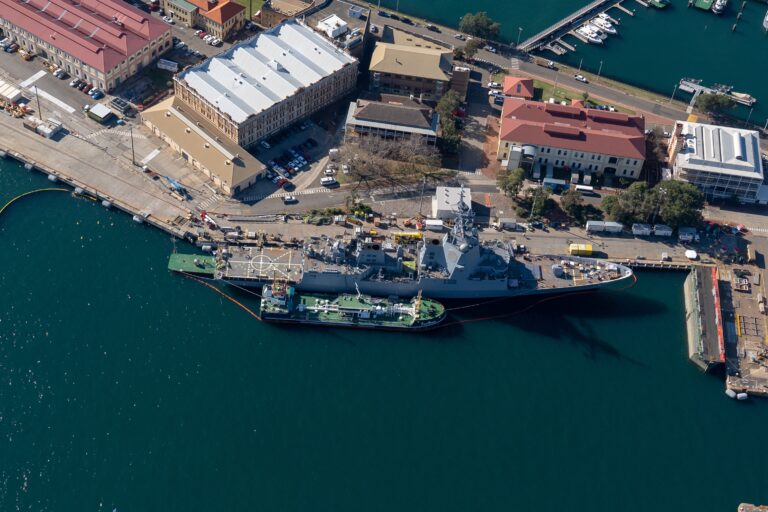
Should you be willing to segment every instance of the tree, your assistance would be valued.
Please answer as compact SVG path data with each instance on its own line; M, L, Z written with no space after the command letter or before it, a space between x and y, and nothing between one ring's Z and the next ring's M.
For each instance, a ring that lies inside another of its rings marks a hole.
M465 55L464 48L460 47L455 47L453 50L453 54L454 60L456 60L460 61L465 59Z
M590 96L588 92L587 91L583 91L581 96L582 96L583 101L586 103L589 99Z
M497 179L497 185L506 195L510 195L516 198L523 186L525 178L525 171L521 168L517 168L510 171L503 171L498 174Z
M466 59L471 60L477 52L482 45L481 41L477 39L470 39L464 47L463 52Z
M474 14L468 13L461 18L459 26L460 31L468 34L486 39L495 39L498 35L500 31L500 24L488 17L487 12L478 12Z
M695 226L702 221L702 211L704 207L705 199L703 193L696 187L689 183L673 180L662 182L653 189L657 194L658 206L658 214L665 223L673 227L688 226Z
M435 109L440 116L442 121L448 119L452 120L453 114L461 104L461 101L458 94L455 90L451 89L444 94L443 95L438 102Z
M572 218L580 218L583 204L583 198L581 192L569 189L562 193L560 203L561 208Z
M531 216L535 218L545 217L552 209L554 205L554 201L550 198L551 192L550 188L545 187L538 187L531 192Z
M698 109L706 113L716 114L734 108L736 104L732 98L723 94L702 94L697 97L695 105Z
M461 137L454 121L446 123L441 123L442 129L440 143L441 149L446 153L453 154L458 153L461 141Z
M601 209L607 214L609 218L615 219L616 217L615 213L617 212L619 205L619 200L617 196L609 195L603 198L601 202Z

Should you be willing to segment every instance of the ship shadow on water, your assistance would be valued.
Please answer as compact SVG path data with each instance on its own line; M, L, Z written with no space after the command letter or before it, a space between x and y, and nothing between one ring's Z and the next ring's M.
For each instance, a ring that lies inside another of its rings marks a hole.
M604 319L624 320L629 318L654 316L665 312L668 308L663 302L633 295L602 291L591 291L586 293L558 295L546 297L525 297L483 302L468 305L467 301L459 302L445 302L450 314L444 324L434 332L443 342L465 338L468 325L489 321L504 324L538 336L571 343L582 348L586 356L593 359L603 355L638 365L642 363L621 353L612 342L599 338L590 321Z

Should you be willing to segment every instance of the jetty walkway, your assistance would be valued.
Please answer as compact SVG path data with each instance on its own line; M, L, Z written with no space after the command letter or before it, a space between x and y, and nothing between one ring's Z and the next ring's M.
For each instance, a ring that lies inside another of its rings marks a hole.
M524 52L530 52L539 49L546 44L553 42L560 37L571 30L574 26L582 23L585 19L611 7L618 5L616 0L594 0L594 1L526 40L521 42L517 49Z

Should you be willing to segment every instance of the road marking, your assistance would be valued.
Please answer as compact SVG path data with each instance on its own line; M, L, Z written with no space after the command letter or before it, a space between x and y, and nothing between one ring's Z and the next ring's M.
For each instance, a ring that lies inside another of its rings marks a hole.
M510 61L510 70L519 70L520 68L520 62L518 58L511 58Z
M70 114L74 113L77 110L52 95L41 89L37 88L36 87L36 91L38 95L53 103L66 111Z
M41 78L46 75L46 71L41 70L36 73L20 84L21 89L22 88L27 88L35 82Z
M145 157L145 158L141 160L141 164L146 164L150 161L160 153L160 149L155 149L150 153Z

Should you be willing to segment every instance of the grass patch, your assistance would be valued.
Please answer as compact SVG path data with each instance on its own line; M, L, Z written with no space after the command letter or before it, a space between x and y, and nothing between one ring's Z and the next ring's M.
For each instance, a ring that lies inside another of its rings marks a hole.
M246 9L246 20L251 21L254 14L260 10L264 4L264 0L236 0L239 4L243 5Z

